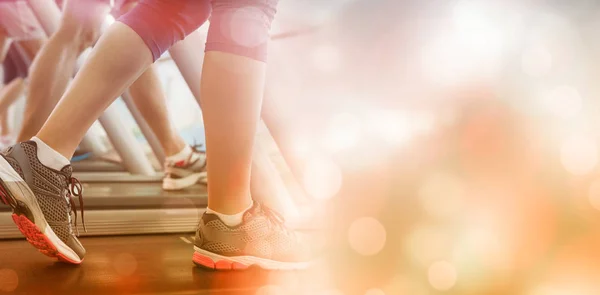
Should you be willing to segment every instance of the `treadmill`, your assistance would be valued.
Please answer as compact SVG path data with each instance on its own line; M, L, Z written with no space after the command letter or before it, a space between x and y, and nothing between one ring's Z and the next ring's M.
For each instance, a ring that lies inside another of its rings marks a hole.
M146 148L136 137L131 130L123 128L122 113L114 103L108 108L82 142L80 148L94 155L89 159L73 163L74 175L80 180L84 187L85 217L88 233L81 232L82 236L90 235L101 236L144 234L194 233L199 217L207 207L207 195L206 186L196 185L182 191L166 192L161 189L161 181L163 176L161 164L165 156L155 136L131 101L128 91L124 92L121 98L140 130L150 149ZM273 157L266 151L270 148L259 143L254 156L253 168L260 172L253 176L253 195L260 195L264 201L277 197L284 200L286 208L294 207L298 202L306 202L305 191L296 187L293 193L285 192L289 198L280 198L287 189L287 184L281 179L279 170L273 162ZM156 62L174 62L195 98L199 101L200 93L199 84L202 67L202 56L197 53L203 51L206 32L204 27L191 34L184 40L174 45L164 57ZM290 178L297 178L301 173L301 165L291 152L293 148L283 144L287 142L284 115L278 113L273 99L265 99L262 115L263 123L270 132L269 136L278 143L280 153L289 169ZM15 0L27 3L36 17L42 29L49 35L57 29L60 19L60 11L54 0ZM12 222L10 208L0 206L0 239L10 239L23 237ZM99 124L104 130L109 142L115 148L111 157L99 156L107 154L107 144L100 139L94 130ZM304 30L273 35L273 39L282 39L314 31L315 27ZM85 52L80 58L79 65L86 58ZM145 154L139 150L151 150Z
M168 192L161 189L163 175L160 165L164 157L156 139L133 105L126 91L122 98L148 144L149 149L138 141L132 131L122 127L121 117L113 103L98 120L114 150L112 157L93 157L73 164L75 175L83 185L87 234L79 227L82 242L88 251L83 265L73 266L51 260L39 253L25 241L12 220L10 207L0 205L0 293L23 294L266 294L288 294L293 291L314 287L314 282L319 281L319 273L313 274L309 271L287 272L271 272L253 268L243 272L214 272L194 266L192 262L194 233L199 218L207 206L207 193L205 185L196 185L182 191ZM176 64L194 96L198 101L202 58L198 53L202 51L206 33L200 29L172 48L168 57ZM253 178L253 194L263 195L263 200L276 195L279 199L286 187L267 147L259 143L255 149L253 168L259 171ZM266 99L262 115L264 123L278 146L291 178L297 178L301 171L301 166L285 143L286 130L285 121L272 100ZM60 12L53 0L27 0L48 36L57 28ZM91 130L80 145L81 150L97 155L107 155L107 145ZM289 205L308 201L297 187L294 194L285 201ZM294 282L288 289L273 289L272 282ZM278 39L294 36L297 32L275 35ZM149 150L147 154L138 151ZM315 293L308 290L305 294Z

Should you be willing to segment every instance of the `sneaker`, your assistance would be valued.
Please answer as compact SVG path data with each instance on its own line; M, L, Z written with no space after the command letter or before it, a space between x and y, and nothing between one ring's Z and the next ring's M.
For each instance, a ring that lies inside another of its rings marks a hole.
M191 186L197 183L205 184L207 183L206 160L206 153L199 151L195 148L192 148L192 152L189 157L185 160L177 162L171 162L167 161L165 164L165 177L163 180L163 190L180 190Z
M253 265L266 269L277 269L282 270L305 269L310 265L310 256L306 242L301 241L296 233L286 228L282 217L272 210L255 201L255 205L244 214L242 224L231 228L225 224L214 214L203 214L196 232L193 262L199 266L211 269L224 270L230 270L245 269Z
M59 171L44 166L37 157L37 146L35 142L30 141L17 144L7 149L0 158L0 200L11 207L13 211L12 218L22 233L32 245L45 255L73 264L79 264L84 260L85 250L73 232L73 227L77 228L77 213L71 195L78 196L83 217L82 187L78 180L72 177L72 168L69 164ZM75 210L75 223L74 227L71 215Z

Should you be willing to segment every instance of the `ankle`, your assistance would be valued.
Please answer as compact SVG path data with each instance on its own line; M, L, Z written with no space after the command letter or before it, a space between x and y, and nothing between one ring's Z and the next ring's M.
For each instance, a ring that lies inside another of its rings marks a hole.
M32 137L31 141L35 142L37 147L37 156L40 162L45 166L51 168L55 170L60 170L64 167L70 164L69 160L61 154L45 143L44 141L37 137Z
M209 197L209 202L208 207L213 211L223 214L231 215L240 213L245 211L253 206L254 202L250 197L246 198L236 198L235 200L232 198L217 198L220 200L224 200L219 202L215 202L213 196Z
M163 147L165 154L167 157L171 157L177 154L186 148L186 143L182 140L178 140L176 139L164 144Z
M217 215L222 222L231 227L236 226L242 223L243 221L243 217L246 211L247 211L254 206L253 201L251 201L249 205L247 205L244 209L240 210L235 213L222 213L209 207L207 207L206 212L208 214L212 214Z

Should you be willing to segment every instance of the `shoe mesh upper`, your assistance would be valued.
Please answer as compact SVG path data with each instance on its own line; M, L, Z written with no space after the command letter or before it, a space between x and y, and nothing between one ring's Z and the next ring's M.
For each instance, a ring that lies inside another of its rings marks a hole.
M73 233L70 221L70 205L67 201L64 194L68 188L67 179L72 171L71 166L65 167L64 171L66 175L57 172L41 164L37 157L37 152L35 146L29 143L21 143L27 157L31 166L33 181L33 186L30 186L35 195L46 220L56 235L66 244ZM22 170L16 161L12 160L8 162L18 171Z
M295 234L286 229L283 224L278 224L263 211L256 204L245 216L242 224L236 227L229 227L222 222L219 218L212 218L207 222L202 221L199 226L197 237L197 246L203 249L220 255L231 256L252 256L283 261L296 261L306 256L299 253L304 251L303 246L297 238Z

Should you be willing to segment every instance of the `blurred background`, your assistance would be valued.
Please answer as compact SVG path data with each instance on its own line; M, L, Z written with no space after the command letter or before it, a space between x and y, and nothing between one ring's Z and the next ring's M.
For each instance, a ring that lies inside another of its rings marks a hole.
M478 294L591 295L600 293L600 265L597 260L600 243L600 174L598 167L600 124L598 57L600 34L600 3L596 1L545 1L469 0L451 1L317 0L313 1L288 1L281 9L275 30L285 30L311 22L319 28L310 34L272 42L268 92L294 127L291 139L304 164L303 186L316 201L315 208L329 208L320 220L333 230L321 270L310 274L315 287L300 285L293 279L276 280L257 294L358 294L373 295Z
M374 295L493 294L552 295L600 295L600 174L599 165L600 107L600 1L589 0L282 0L273 30L265 103L281 117L286 146L292 147L290 155L298 160L300 190L308 197L296 214L326 231L321 258L315 270L305 273L272 273L256 294ZM189 143L203 143L202 113L168 53L157 63L174 123ZM258 135L274 159L282 158L265 128ZM235 280L235 275L219 275L213 284ZM122 119L140 135L129 114Z

